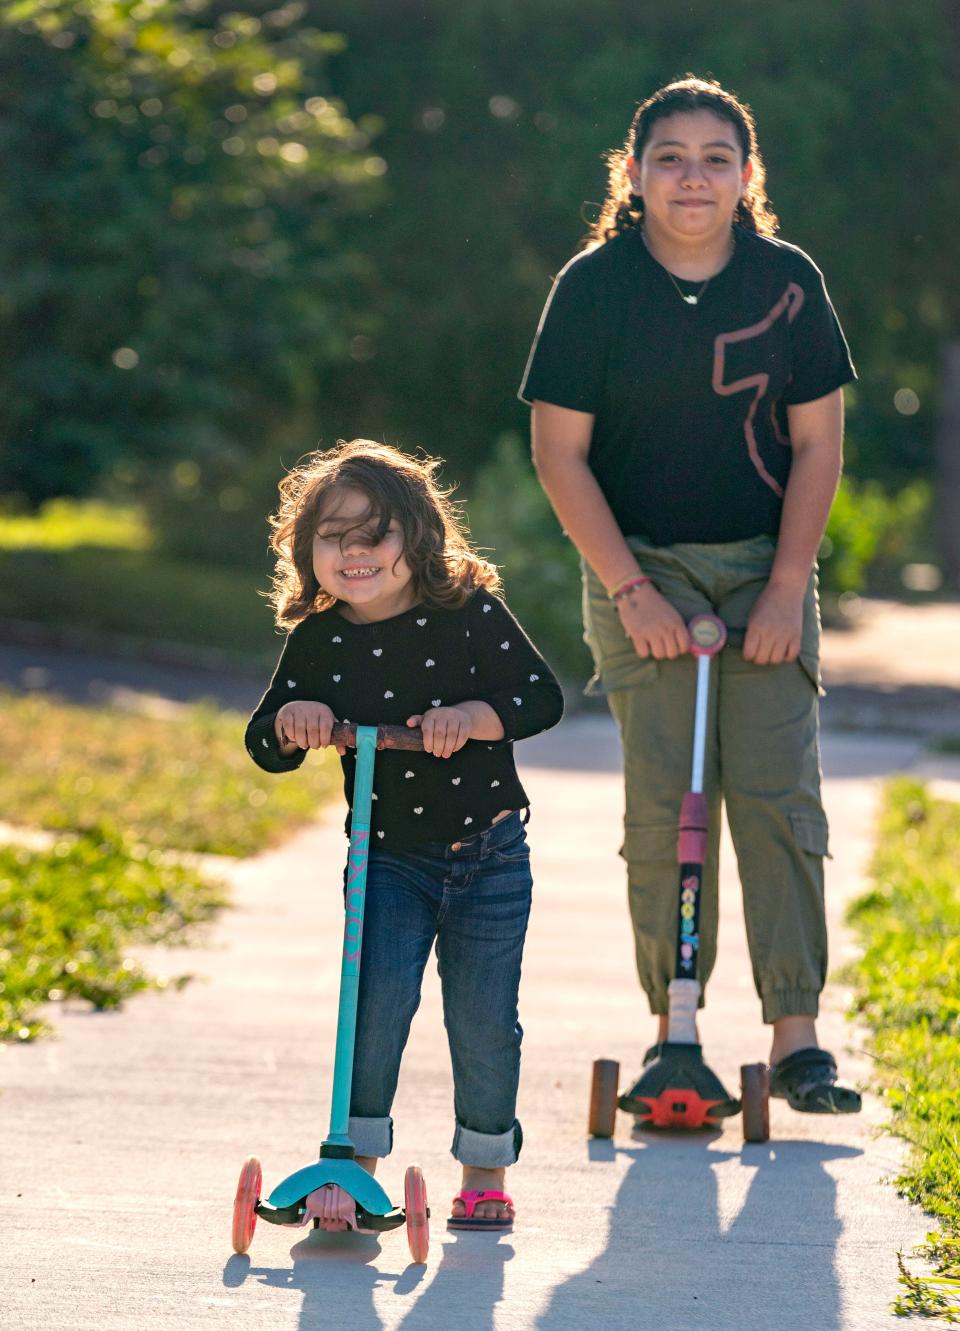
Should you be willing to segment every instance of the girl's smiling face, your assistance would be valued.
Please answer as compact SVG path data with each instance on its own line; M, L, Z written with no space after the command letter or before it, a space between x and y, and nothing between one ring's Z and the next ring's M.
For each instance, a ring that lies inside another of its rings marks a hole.
M415 603L412 572L405 558L403 532L399 522L392 518L384 535L380 536L380 519L366 494L355 488L333 489L321 510L313 542L313 570L320 587L346 606L347 617L357 622L372 622L401 613Z
M644 224L679 237L709 239L730 226L738 202L753 172L750 160L745 161L733 124L704 109L665 116L655 122L638 161L630 158L627 165L632 190L643 198Z

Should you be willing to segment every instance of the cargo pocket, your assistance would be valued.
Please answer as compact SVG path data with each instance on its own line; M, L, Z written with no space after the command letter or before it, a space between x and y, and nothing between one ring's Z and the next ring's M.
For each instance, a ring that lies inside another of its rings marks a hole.
M819 660L816 655L801 650L797 660L800 666L819 696L825 696L825 691L823 687Z
M831 858L828 846L828 823L825 815L791 812L789 816L796 844L802 850L813 855Z
M619 853L627 863L654 863L661 864L665 861L676 862L677 838L678 834L676 821L648 824L625 824L624 840Z

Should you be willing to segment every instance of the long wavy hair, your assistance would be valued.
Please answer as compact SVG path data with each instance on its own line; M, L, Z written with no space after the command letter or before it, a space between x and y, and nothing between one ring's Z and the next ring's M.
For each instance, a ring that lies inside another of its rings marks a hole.
M281 480L279 510L269 518L276 565L270 597L278 627L289 630L309 614L330 609L338 599L320 586L313 570L313 543L317 528L335 496L350 488L366 495L370 507L350 528L368 531L372 543L383 539L392 519L400 524L403 536L403 556L412 572L417 601L434 608L459 608L475 589L482 587L495 593L501 589L497 568L472 550L457 503L451 499L453 487L443 488L436 478L441 459L413 457L385 444L360 439L339 442L335 448L310 454Z
M608 190L599 216L584 243L595 246L639 225L643 215L642 198L633 193L627 169L628 158L639 161L655 123L662 118L678 113L706 110L733 126L745 162L752 161L752 176L735 210L734 223L765 236L774 236L779 222L771 208L765 192L765 167L758 147L755 122L750 108L717 82L689 75L659 89L638 107L622 149L611 150L604 156L608 166Z

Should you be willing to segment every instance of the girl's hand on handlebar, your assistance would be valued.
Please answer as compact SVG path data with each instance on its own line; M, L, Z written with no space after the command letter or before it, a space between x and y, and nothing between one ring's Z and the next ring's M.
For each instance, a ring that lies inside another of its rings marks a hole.
M776 665L797 660L802 638L804 587L797 592L768 583L756 601L749 615L743 650L744 659L760 665Z
M330 707L323 703L310 701L293 701L283 705L276 716L274 728L283 756L289 756L299 748L304 750L325 748L330 745L335 718ZM342 756L345 752L344 746L337 745L337 752Z
M660 659L673 659L689 652L689 639L687 627L682 617L651 583L646 583L615 602L621 624L639 656Z
M420 726L422 731L424 751L438 757L447 758L463 747L472 734L472 719L466 710L452 706L429 708L423 715L417 714L409 717L406 723L408 727Z

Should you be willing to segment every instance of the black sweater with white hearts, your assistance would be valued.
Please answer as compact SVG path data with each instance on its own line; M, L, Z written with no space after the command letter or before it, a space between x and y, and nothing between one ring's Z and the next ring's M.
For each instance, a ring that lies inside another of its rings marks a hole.
M451 842L487 829L500 810L525 808L529 802L515 769L512 741L526 738L557 724L563 712L562 693L554 675L502 601L480 589L457 611L418 606L386 620L357 626L333 609L308 616L289 634L273 680L246 728L246 746L255 763L269 772L286 772L301 766L305 751L282 757L273 724L281 705L294 699L327 703L338 720L367 725L405 723L408 717L433 707L471 700L485 701L496 711L504 726L504 738L498 742L469 741L447 760L422 752L380 751L376 760L372 822L373 842L386 848L411 849L429 842ZM342 760L345 796L352 807L355 753L350 749Z

